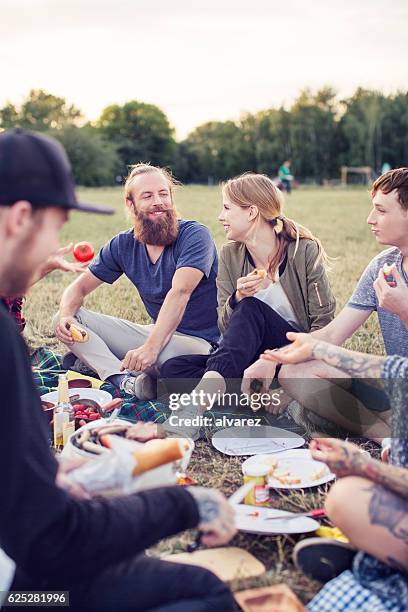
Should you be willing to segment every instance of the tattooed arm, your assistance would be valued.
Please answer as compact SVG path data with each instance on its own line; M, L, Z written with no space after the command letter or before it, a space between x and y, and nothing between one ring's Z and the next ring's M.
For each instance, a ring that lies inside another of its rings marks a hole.
M381 374L381 369L385 359L384 357L371 355L352 351L323 342L317 342L312 351L313 358L322 360L326 363L342 370L355 377L374 378L380 378Z
M363 477L396 493L404 499L408 499L408 469L384 463L372 458L366 453L361 451L359 447L343 440L323 438L315 438L310 444L310 449L313 457L317 460L322 461L327 464L331 471L340 477L351 475Z
M188 487L188 491L194 498L197 504L200 520L198 528L203 534L201 541L208 546L217 546L228 543L235 534L234 510L223 495L218 491L214 489L208 489L204 487Z
M292 341L292 344L274 351L266 351L261 358L284 363L300 363L312 359L318 359L323 361L346 372L352 376L377 379L381 377L381 369L385 359L384 357L370 355L349 350L318 340L309 334L299 333L287 333L288 339Z

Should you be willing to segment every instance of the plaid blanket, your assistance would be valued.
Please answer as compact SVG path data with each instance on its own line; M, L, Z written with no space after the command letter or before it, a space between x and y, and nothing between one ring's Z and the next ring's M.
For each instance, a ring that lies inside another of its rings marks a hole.
M12 298L2 297L0 299L1 301L7 309L9 313L15 321L18 327L20 332L23 332L26 324L25 320L22 313L24 297Z
M164 404L157 401L148 401L138 400L131 396L127 395L109 383L104 383L100 389L107 391L115 398L120 397L124 399L119 417L133 422L144 421L163 422L167 416L169 410ZM34 378L39 391L40 395L53 391L58 387L58 375L67 371L62 367L62 356L47 348L41 347L34 351L31 356L31 361Z
M307 607L308 612L348 612L352 611L367 612L406 612L408 608L408 583L402 574L367 554L360 552L354 558L352 570L347 570L326 584L312 600Z

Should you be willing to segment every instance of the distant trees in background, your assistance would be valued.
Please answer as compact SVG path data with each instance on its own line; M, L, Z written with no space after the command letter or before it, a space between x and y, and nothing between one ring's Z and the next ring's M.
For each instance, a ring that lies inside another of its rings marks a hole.
M32 90L20 106L8 103L0 111L0 130L18 126L51 134L63 143L70 158L76 180L79 184L93 186L113 184L127 174L127 166L138 161L149 161L153 164L169 166L177 178L185 182L217 182L245 171L263 172L273 177L284 159L291 159L293 172L298 180L320 182L339 177L340 166L371 166L376 173L386 161L393 167L408 165L408 92L400 92L387 96L380 92L358 88L350 98L340 101L332 87L325 87L317 91L303 90L290 108L272 108L253 114L249 112L236 121L212 121L197 127L181 142L176 142L174 132L164 112L157 106L134 100L121 105L114 104L105 108L96 123L87 122L80 110L62 98L41 90Z

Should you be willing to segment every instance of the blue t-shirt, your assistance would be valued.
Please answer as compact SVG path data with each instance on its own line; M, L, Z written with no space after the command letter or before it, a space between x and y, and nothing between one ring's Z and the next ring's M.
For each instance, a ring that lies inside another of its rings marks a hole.
M373 285L378 276L379 271L385 263L390 265L395 263L398 270L401 276L408 286L408 280L402 266L402 255L400 249L393 247L379 253L369 264L361 277L355 290L348 303L350 307L363 310L377 311L378 317L386 351L388 355L398 355L408 357L408 330L404 323L399 316L379 306L377 296Z
M124 273L137 289L148 314L155 323L165 298L171 287L173 277L177 269L185 267L195 268L203 272L203 277L191 295L177 330L182 333L203 338L211 342L218 341L216 276L218 271L218 258L215 244L207 227L195 221L179 220L179 231L176 241L170 246L165 247L157 262L153 264L148 255L145 244L135 239L133 229L122 232L112 238L101 250L89 268L96 277L107 283L112 284Z

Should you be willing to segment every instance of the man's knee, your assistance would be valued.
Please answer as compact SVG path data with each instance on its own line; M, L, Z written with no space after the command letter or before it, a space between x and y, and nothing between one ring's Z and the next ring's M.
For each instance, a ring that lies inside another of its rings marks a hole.
M160 377L165 379L180 378L180 371L185 364L183 357L174 357L169 359L160 365Z
M326 513L334 525L347 528L349 521L353 522L353 517L355 510L355 506L349 501L358 499L360 491L367 487L368 482L366 479L354 476L348 476L338 480L331 488L327 496L325 503Z
M304 373L302 373L302 364L286 364L281 367L279 372L278 379L281 383L288 380L299 378L305 378Z
M235 307L233 311L232 316L244 313L246 317L247 316L263 316L265 310L269 308L264 302L254 297L248 297L241 300Z
M333 373L332 368L321 361L317 360L311 360L303 363L295 364L286 364L281 367L279 375L279 380L284 381L289 381L294 379L329 378Z

